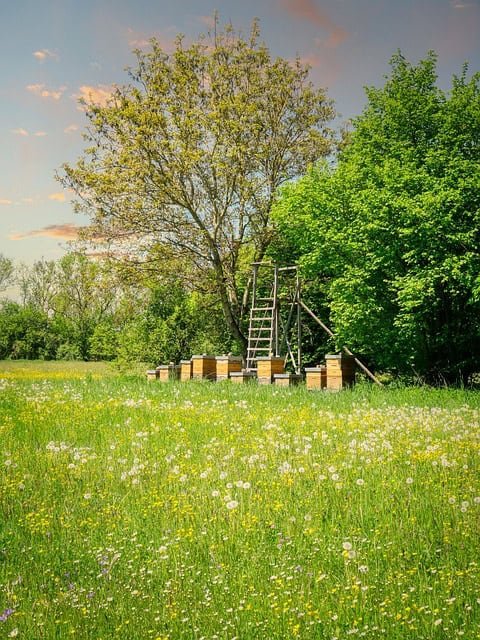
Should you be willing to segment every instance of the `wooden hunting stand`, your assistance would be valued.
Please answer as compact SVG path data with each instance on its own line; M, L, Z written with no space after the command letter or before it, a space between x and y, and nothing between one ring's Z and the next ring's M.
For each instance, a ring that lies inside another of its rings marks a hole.
M252 301L249 322L246 369L246 373L257 374L258 358L262 362L270 356L273 360L284 357L285 365L290 361L297 376L302 373L302 353L301 349L302 333L301 311L306 311L322 328L330 337L335 338L333 333L309 308L301 298L301 284L297 265L280 267L276 264L265 262L252 263ZM378 385L383 385L375 376L345 345L342 350L351 357L357 366ZM296 340L292 339L296 333Z

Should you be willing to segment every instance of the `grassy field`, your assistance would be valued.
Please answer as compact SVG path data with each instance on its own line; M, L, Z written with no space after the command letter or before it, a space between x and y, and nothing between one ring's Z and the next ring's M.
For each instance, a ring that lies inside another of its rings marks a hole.
M414 389L381 390L366 385L339 394L307 393L305 389L282 389L202 383L178 384L146 383L141 376L121 376L106 365L0 363L0 638L122 640L209 639L408 639L480 638L480 394L464 391Z

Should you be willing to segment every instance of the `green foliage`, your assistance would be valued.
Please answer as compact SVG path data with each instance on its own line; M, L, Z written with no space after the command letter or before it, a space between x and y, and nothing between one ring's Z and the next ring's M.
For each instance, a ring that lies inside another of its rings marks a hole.
M465 379L478 368L480 353L480 299L479 294L480 250L480 74L467 79L467 69L458 77L454 77L451 90L447 95L436 86L436 60L433 53L414 67L399 53L392 58L390 75L381 89L367 89L368 104L361 116L354 121L354 129L335 169L320 166L312 170L299 182L284 189L273 213L280 230L281 241L277 248L299 258L306 275L315 281L323 300L328 306L340 346L345 343L382 368L414 372L435 379Z

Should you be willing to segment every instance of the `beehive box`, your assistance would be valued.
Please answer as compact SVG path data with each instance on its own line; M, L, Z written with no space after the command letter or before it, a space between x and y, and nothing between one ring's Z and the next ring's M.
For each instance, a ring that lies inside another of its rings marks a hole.
M190 380L192 377L192 361L190 360L181 360L180 365L180 379L182 382Z
M178 380L180 373L180 366L173 364L175 363L171 363L167 365L161 365L157 368L159 372L159 380L162 382L167 382L171 380Z
M257 375L259 384L271 384L273 381L273 376L276 374L284 374L284 357L269 356L267 357L260 357L256 359L257 363Z
M216 357L216 381L227 380L232 372L240 372L242 368L242 356L223 355Z
M355 380L355 357L344 354L330 354L325 357L326 361L327 379L327 389L332 390L338 390L354 384Z
M280 374L274 374L273 376L274 384L277 386L287 387L299 384L302 380L302 376L297 374L289 373L282 373Z
M146 375L147 381L156 381L159 377L159 371L156 369L152 370L148 370L146 371Z
M216 380L216 361L215 356L203 354L201 355L192 355L192 379L199 379Z
M247 383L255 379L256 377L254 372L246 371L234 371L230 373L230 380L234 383L238 384L242 384Z
M306 386L308 390L318 390L325 389L327 385L327 371L325 365L320 365L313 367L305 368L306 378Z

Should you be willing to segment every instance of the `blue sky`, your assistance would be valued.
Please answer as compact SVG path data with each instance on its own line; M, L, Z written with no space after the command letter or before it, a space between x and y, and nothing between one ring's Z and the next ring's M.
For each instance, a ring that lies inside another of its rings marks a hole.
M0 123L0 252L16 261L32 262L43 257L48 259L59 258L67 250L67 242L75 236L75 227L87 224L87 219L73 213L69 195L54 178L63 162L73 163L84 147L81 133L86 124L85 114L77 107L80 96L103 100L114 85L127 82L126 67L135 64L132 48L146 48L149 37L156 36L168 52L177 33L182 33L191 41L207 30L213 11L218 10L221 22L231 21L235 27L247 31L253 18L259 18L263 38L273 54L289 58L298 55L312 65L311 79L326 89L344 119L359 113L365 103L364 85L381 85L391 56L399 47L409 60L416 62L432 49L438 53L439 85L448 88L452 74L459 73L464 61L469 61L471 71L480 71L480 0L246 0L240 1L179 0L39 0L0 0Z

